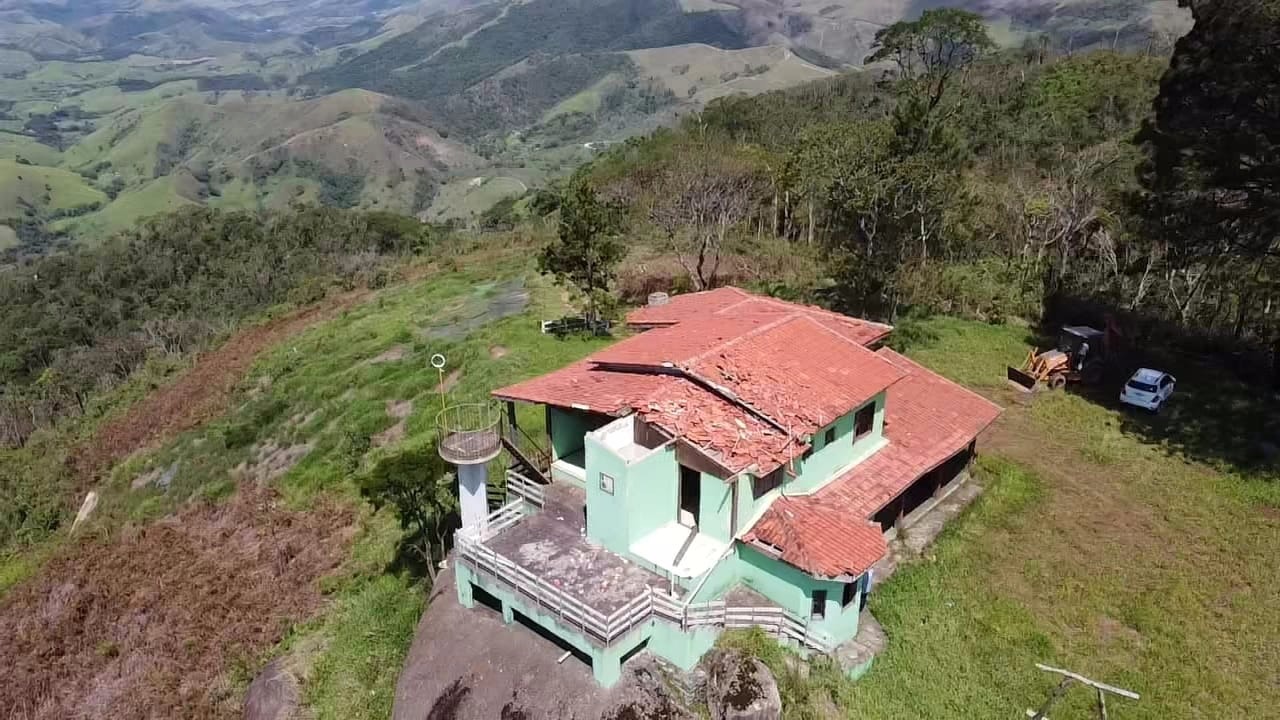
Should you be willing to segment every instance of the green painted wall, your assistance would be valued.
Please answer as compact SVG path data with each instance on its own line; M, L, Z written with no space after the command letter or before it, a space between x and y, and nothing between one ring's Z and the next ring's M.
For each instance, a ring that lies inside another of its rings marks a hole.
M554 458L559 459L584 448L584 435L589 429L588 418L584 413L567 411L559 408L549 407L548 414L550 425L549 430Z
M608 688L620 678L620 658L646 640L647 649L683 669L691 669L714 644L719 632L715 627L683 631L677 625L652 619L607 648L596 645L578 630L561 624L558 620L509 590L506 585L485 575L472 574L464 564L455 564L458 599L466 607L474 607L471 583L483 588L502 602L504 618L511 622L513 609L592 658L593 673L600 684ZM736 551L717 565L691 601L700 602L716 599L740 581L800 617L809 618L813 590L827 590L826 617L813 625L840 643L851 638L857 633L859 601L855 598L847 609L841 605L844 584L812 578L747 546L737 545ZM861 590L865 590L865 577L859 580Z
M785 492L789 494L813 492L834 478L836 472L863 459L884 445L883 430L885 392L868 401L876 406L875 422L871 433L854 443L853 438L856 410L838 418L830 427L835 427L835 438L831 444L825 443L826 428L819 430L812 439L813 450L808 459L801 459L798 477L785 484Z
M840 607L845 584L814 578L781 561L771 558L748 546L739 544L738 549L738 572L743 583L760 593L773 602L803 618L810 618L814 590L827 590L827 599L824 618L813 625L838 641L843 641L856 635L858 624L859 604L856 599L847 609Z
M586 456L587 535L614 553L626 554L629 543L628 511L627 494L630 483L627 464L589 435L585 440ZM601 489L601 473L613 477L613 493L609 494Z
M739 532L745 529L754 519L756 503L752 495L752 476L743 473L736 480L738 488L738 528ZM769 495L767 495L761 500L768 501Z
M661 526L676 519L678 475L674 446L669 445L658 448L639 460L628 464L589 434L585 439L586 455L587 531L589 536L613 552L630 557L629 548L632 543ZM614 491L612 495L602 490L600 477L603 472L614 479Z
M677 519L679 468L675 458L675 446L669 444L652 452L643 458L627 467L628 477L628 491L627 500L629 535L628 546L659 527Z
M705 580L698 578L699 583L690 584L687 589L695 592L691 602L703 602L717 599L726 591L740 580L740 573L739 562L736 556L737 549L733 548L726 557L722 560L705 576Z
M648 650L666 659L682 669L689 670L693 668L705 653L711 649L720 633L719 629L706 627L682 631L678 626L665 622L654 621L650 630Z
M753 497L754 476L747 476L740 480L739 491L739 532L751 526L771 503L782 494L783 488L791 489L797 478L786 477L782 485L766 493L758 499Z
M732 484L713 475L701 472L698 528L700 533L724 542L729 542L732 538L730 534L733 510Z

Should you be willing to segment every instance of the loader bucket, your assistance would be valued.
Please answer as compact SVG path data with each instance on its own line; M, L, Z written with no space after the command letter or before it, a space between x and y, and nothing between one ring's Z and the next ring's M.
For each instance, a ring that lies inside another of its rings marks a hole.
M1007 372L1008 380L1015 386L1025 391L1030 392L1036 390L1039 383L1038 379L1030 374L1020 369L1008 365Z

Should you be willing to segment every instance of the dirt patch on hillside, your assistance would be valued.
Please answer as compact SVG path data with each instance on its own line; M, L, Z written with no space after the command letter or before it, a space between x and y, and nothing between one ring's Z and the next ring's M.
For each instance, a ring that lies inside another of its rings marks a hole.
M457 386L461 380L463 374L461 369L455 369L446 376L437 386L437 392L448 392Z
M277 643L291 625L314 615L325 602L316 580L339 567L354 535L354 516L350 509L329 503L302 513L282 509L271 493L249 487L221 506L195 505L172 517L141 528L127 530L113 540L84 541L49 562L38 577L12 590L0 603L0 666L6 670L0 685L0 706L25 719L102 718L231 718L239 716L242 699L227 674Z
M238 332L220 347L199 357L193 367L168 386L158 389L114 419L107 422L72 455L73 469L83 489L92 485L100 475L118 461L143 448L157 445L165 440L223 414L229 405L233 391L261 352L278 344L317 323L331 318L369 297L370 290L358 290L329 298L322 302Z
M402 361L408 354L408 348L402 345L396 345L373 358L369 360L369 364L381 364Z
M280 446L273 440L267 440L253 448L253 461L240 464L232 470L233 476L240 480L247 480L259 486L265 486L286 473L296 465L313 447L310 443L287 446Z
M407 430L407 421L413 410L414 405L412 401L401 401L387 400L386 405L386 413L392 418L398 421L387 429L371 437L371 444L376 447L384 447L398 442L405 437Z
M489 354L492 359L499 359L509 354L509 349L500 345L496 345L489 348Z

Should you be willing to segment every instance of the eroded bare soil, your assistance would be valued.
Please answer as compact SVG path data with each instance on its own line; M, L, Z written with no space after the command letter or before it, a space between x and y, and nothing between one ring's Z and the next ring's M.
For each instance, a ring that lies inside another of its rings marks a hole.
M0 691L0 715L25 720L79 718L231 718L240 715L241 689L235 686L234 667L250 668L262 652L279 642L290 625L313 616L326 601L316 580L336 570L345 557L355 528L351 510L329 503L301 513L279 507L272 493L246 484L234 498L220 505L195 505L170 518L105 539L84 539L65 550L35 578L10 591L0 603L0 667L5 669Z

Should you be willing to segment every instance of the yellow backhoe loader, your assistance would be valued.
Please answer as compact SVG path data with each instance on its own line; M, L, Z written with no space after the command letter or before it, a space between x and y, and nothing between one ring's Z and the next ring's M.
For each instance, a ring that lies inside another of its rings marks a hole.
M1021 368L1007 367L1008 380L1018 388L1030 392L1045 387L1054 390L1062 389L1069 382L1094 383L1101 379L1106 359L1106 340L1104 332L1087 326L1063 326L1056 348L1043 351L1031 350Z

